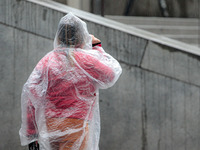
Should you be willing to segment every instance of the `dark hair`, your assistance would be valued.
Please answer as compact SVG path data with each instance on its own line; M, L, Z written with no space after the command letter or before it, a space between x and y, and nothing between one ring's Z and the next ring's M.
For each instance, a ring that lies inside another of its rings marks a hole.
M74 21L72 25L72 23L70 24L60 24L59 27L58 39L58 43L65 46L72 46L72 45L76 47L80 47L82 44L84 40L83 37L83 32L82 34L83 30L82 27L79 23L75 22Z

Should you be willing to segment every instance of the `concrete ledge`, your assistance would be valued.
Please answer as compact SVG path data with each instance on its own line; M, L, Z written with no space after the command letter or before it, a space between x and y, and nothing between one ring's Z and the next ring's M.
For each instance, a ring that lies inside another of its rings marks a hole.
M190 34L198 36L199 35L198 33L198 29L181 29L177 28L175 29L171 29L167 28L169 29L154 28L154 29L149 28L147 29L143 29L149 31L149 32L153 32L154 33L163 35L167 34L174 35L184 35L182 34L186 35Z
M145 25L143 24L153 25L172 26L170 25L175 26L197 26L198 24L198 18L171 18L155 17L146 17L130 16L118 16L106 15L105 17L122 23L136 25Z

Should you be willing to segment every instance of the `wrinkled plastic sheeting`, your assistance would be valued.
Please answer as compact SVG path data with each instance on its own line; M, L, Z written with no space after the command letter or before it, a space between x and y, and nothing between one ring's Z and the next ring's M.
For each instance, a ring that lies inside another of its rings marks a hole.
M41 150L68 149L77 150L81 149L98 150L98 146L100 134L99 96L99 88L105 89L112 86L117 80L121 74L122 70L118 62L111 56L104 51L102 47L98 46L92 47L92 39L88 32L86 23L70 13L60 20L54 42L54 49L42 58L36 66L24 85L21 98L22 116L22 124L19 132L22 146L38 140Z

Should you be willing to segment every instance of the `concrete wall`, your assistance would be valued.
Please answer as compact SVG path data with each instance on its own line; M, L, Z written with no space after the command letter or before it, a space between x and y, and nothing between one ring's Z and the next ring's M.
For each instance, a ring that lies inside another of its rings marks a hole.
M0 60L0 90L1 103L0 114L1 121L0 124L0 149L15 150L27 149L20 146L18 131L20 127L20 96L22 87L35 65L48 51L52 50L53 44L53 40L59 19L65 14L70 11L77 15L87 22L89 31L101 39L105 50L119 60L123 68L123 72L118 82L111 88L101 91L100 100L101 119L102 127L100 146L101 150L185 150L200 150L200 119L199 115L200 111L200 80L199 76L200 72L199 68L200 60L200 49L190 46L186 44L165 38L103 18L84 12L67 7L57 3L32 0L25 1L13 0L0 0L0 29L1 33L0 40L1 51Z

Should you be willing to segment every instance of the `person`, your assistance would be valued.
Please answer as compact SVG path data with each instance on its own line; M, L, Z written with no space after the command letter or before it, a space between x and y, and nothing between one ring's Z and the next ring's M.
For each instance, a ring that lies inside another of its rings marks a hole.
M121 67L117 60L105 52L101 45L101 41L88 33L86 23L76 16L70 13L61 18L54 41L54 49L43 57L36 66L23 87L21 99L22 119L21 129L19 130L21 145L29 145L29 149L54 150L98 150L99 139L100 135L99 95L99 89L105 89L111 87L118 79L122 71Z

